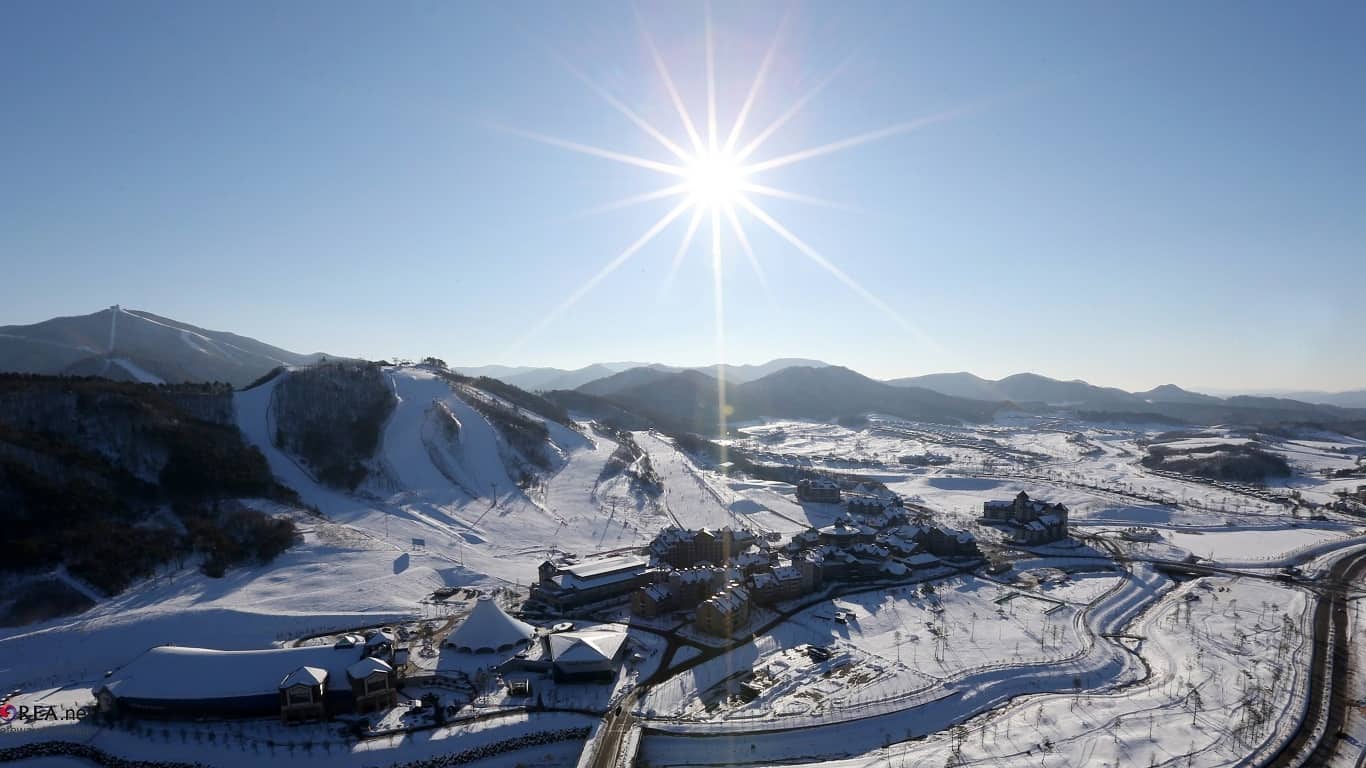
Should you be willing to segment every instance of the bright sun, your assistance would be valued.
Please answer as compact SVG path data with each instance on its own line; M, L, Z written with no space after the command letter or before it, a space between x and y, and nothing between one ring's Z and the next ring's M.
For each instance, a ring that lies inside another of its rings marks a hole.
M748 173L740 159L732 152L714 149L701 151L689 159L685 167L684 183L689 194L696 205L705 208L728 208L739 202L743 194Z
M508 130L536 141L661 174L669 180L667 186L620 199L582 213L593 214L671 198L677 202L648 229L542 317L514 344L514 348L545 328L679 219L688 222L665 276L660 294L665 294L700 229L710 230L697 239L709 240L717 363L725 362L724 302L722 232L728 225L734 241L749 263L760 288L768 294L767 280L741 218L761 224L868 303L918 337L924 335L893 307L883 301L767 212L761 202L765 198L839 208L844 206L761 183L765 173L910 131L950 118L962 110L946 111L766 159L753 158L775 134L836 78L844 64L819 81L760 131L747 131L747 122L771 68L790 16L781 21L729 129L718 125L715 50L709 3L705 5L705 67L706 108L701 120L695 120L644 23L639 17L641 37L680 120L684 137L671 137L585 74L564 62L569 71L615 110L657 142L672 158L660 160L525 130ZM718 385L719 413L724 414L724 386Z

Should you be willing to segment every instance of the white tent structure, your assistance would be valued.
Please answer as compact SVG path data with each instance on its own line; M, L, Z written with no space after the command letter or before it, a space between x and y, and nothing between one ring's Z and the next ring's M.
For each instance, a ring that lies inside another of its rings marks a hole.
M476 602L474 608L462 623L446 638L446 645L466 653L489 653L505 651L530 642L535 630L531 625L516 619L506 613L489 596L482 596Z

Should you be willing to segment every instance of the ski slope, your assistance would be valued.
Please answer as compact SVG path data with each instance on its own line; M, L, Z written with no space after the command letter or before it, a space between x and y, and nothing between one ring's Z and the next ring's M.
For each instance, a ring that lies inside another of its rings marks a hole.
M551 469L537 486L521 489L509 464L518 457L496 429L469 401L477 397L514 407L487 393L452 384L421 368L402 367L386 370L395 395L395 409L386 423L374 463L379 475L354 495L322 486L296 461L274 445L270 404L276 379L237 395L238 421L245 436L265 454L273 472L331 520L376 534L404 549L412 549L412 539L423 539L422 556L446 558L450 575L460 583L514 584L532 581L538 563L553 551L584 554L645 545L666 520L661 508L641 502L624 487L624 478L600 483L600 474L617 445L604 437L589 438L560 424L544 422L551 436ZM460 425L454 437L442 423L452 418ZM541 418L522 410L527 418Z

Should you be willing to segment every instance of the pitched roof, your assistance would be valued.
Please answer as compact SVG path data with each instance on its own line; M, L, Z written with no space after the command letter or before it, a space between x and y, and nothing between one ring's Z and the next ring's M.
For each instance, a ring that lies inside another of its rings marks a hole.
M508 615L490 597L484 596L479 598L470 614L447 639L446 643L453 647L477 652L482 649L497 650L530 640L534 632L534 627Z
M656 602L667 602L671 597L671 591L667 585L661 584L653 584L642 588L643 593L648 597Z
M735 587L725 591L717 593L703 603L723 614L730 614L739 612L750 599L748 591L742 587Z
M309 686L320 685L326 682L328 675L327 670L310 666L301 666L283 678L279 685L281 689L302 685Z
M618 631L597 629L591 629L582 631L558 633L549 636L549 649L552 663L578 663L609 662L615 658L626 640L626 634Z
M351 679L361 680L377 672L381 672L387 674L393 672L393 667L383 660L375 657L366 657L347 667L347 674Z

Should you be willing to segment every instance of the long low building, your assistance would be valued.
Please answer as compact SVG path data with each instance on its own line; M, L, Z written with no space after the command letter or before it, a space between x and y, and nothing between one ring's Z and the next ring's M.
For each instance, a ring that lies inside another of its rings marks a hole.
M288 720L291 713L304 712L322 715L356 710L358 689L366 695L367 704L390 697L386 688L397 689L397 679L388 661L372 655L373 646L347 644L344 648L330 645L293 648L233 651L167 645L153 647L114 672L94 691L101 711L110 715L143 715L175 718L284 716ZM373 658L384 665L358 663Z
M572 563L543 562L538 570L538 582L532 589L532 598L563 610L629 595L637 588L652 582L652 573L648 560L639 556L619 556Z

